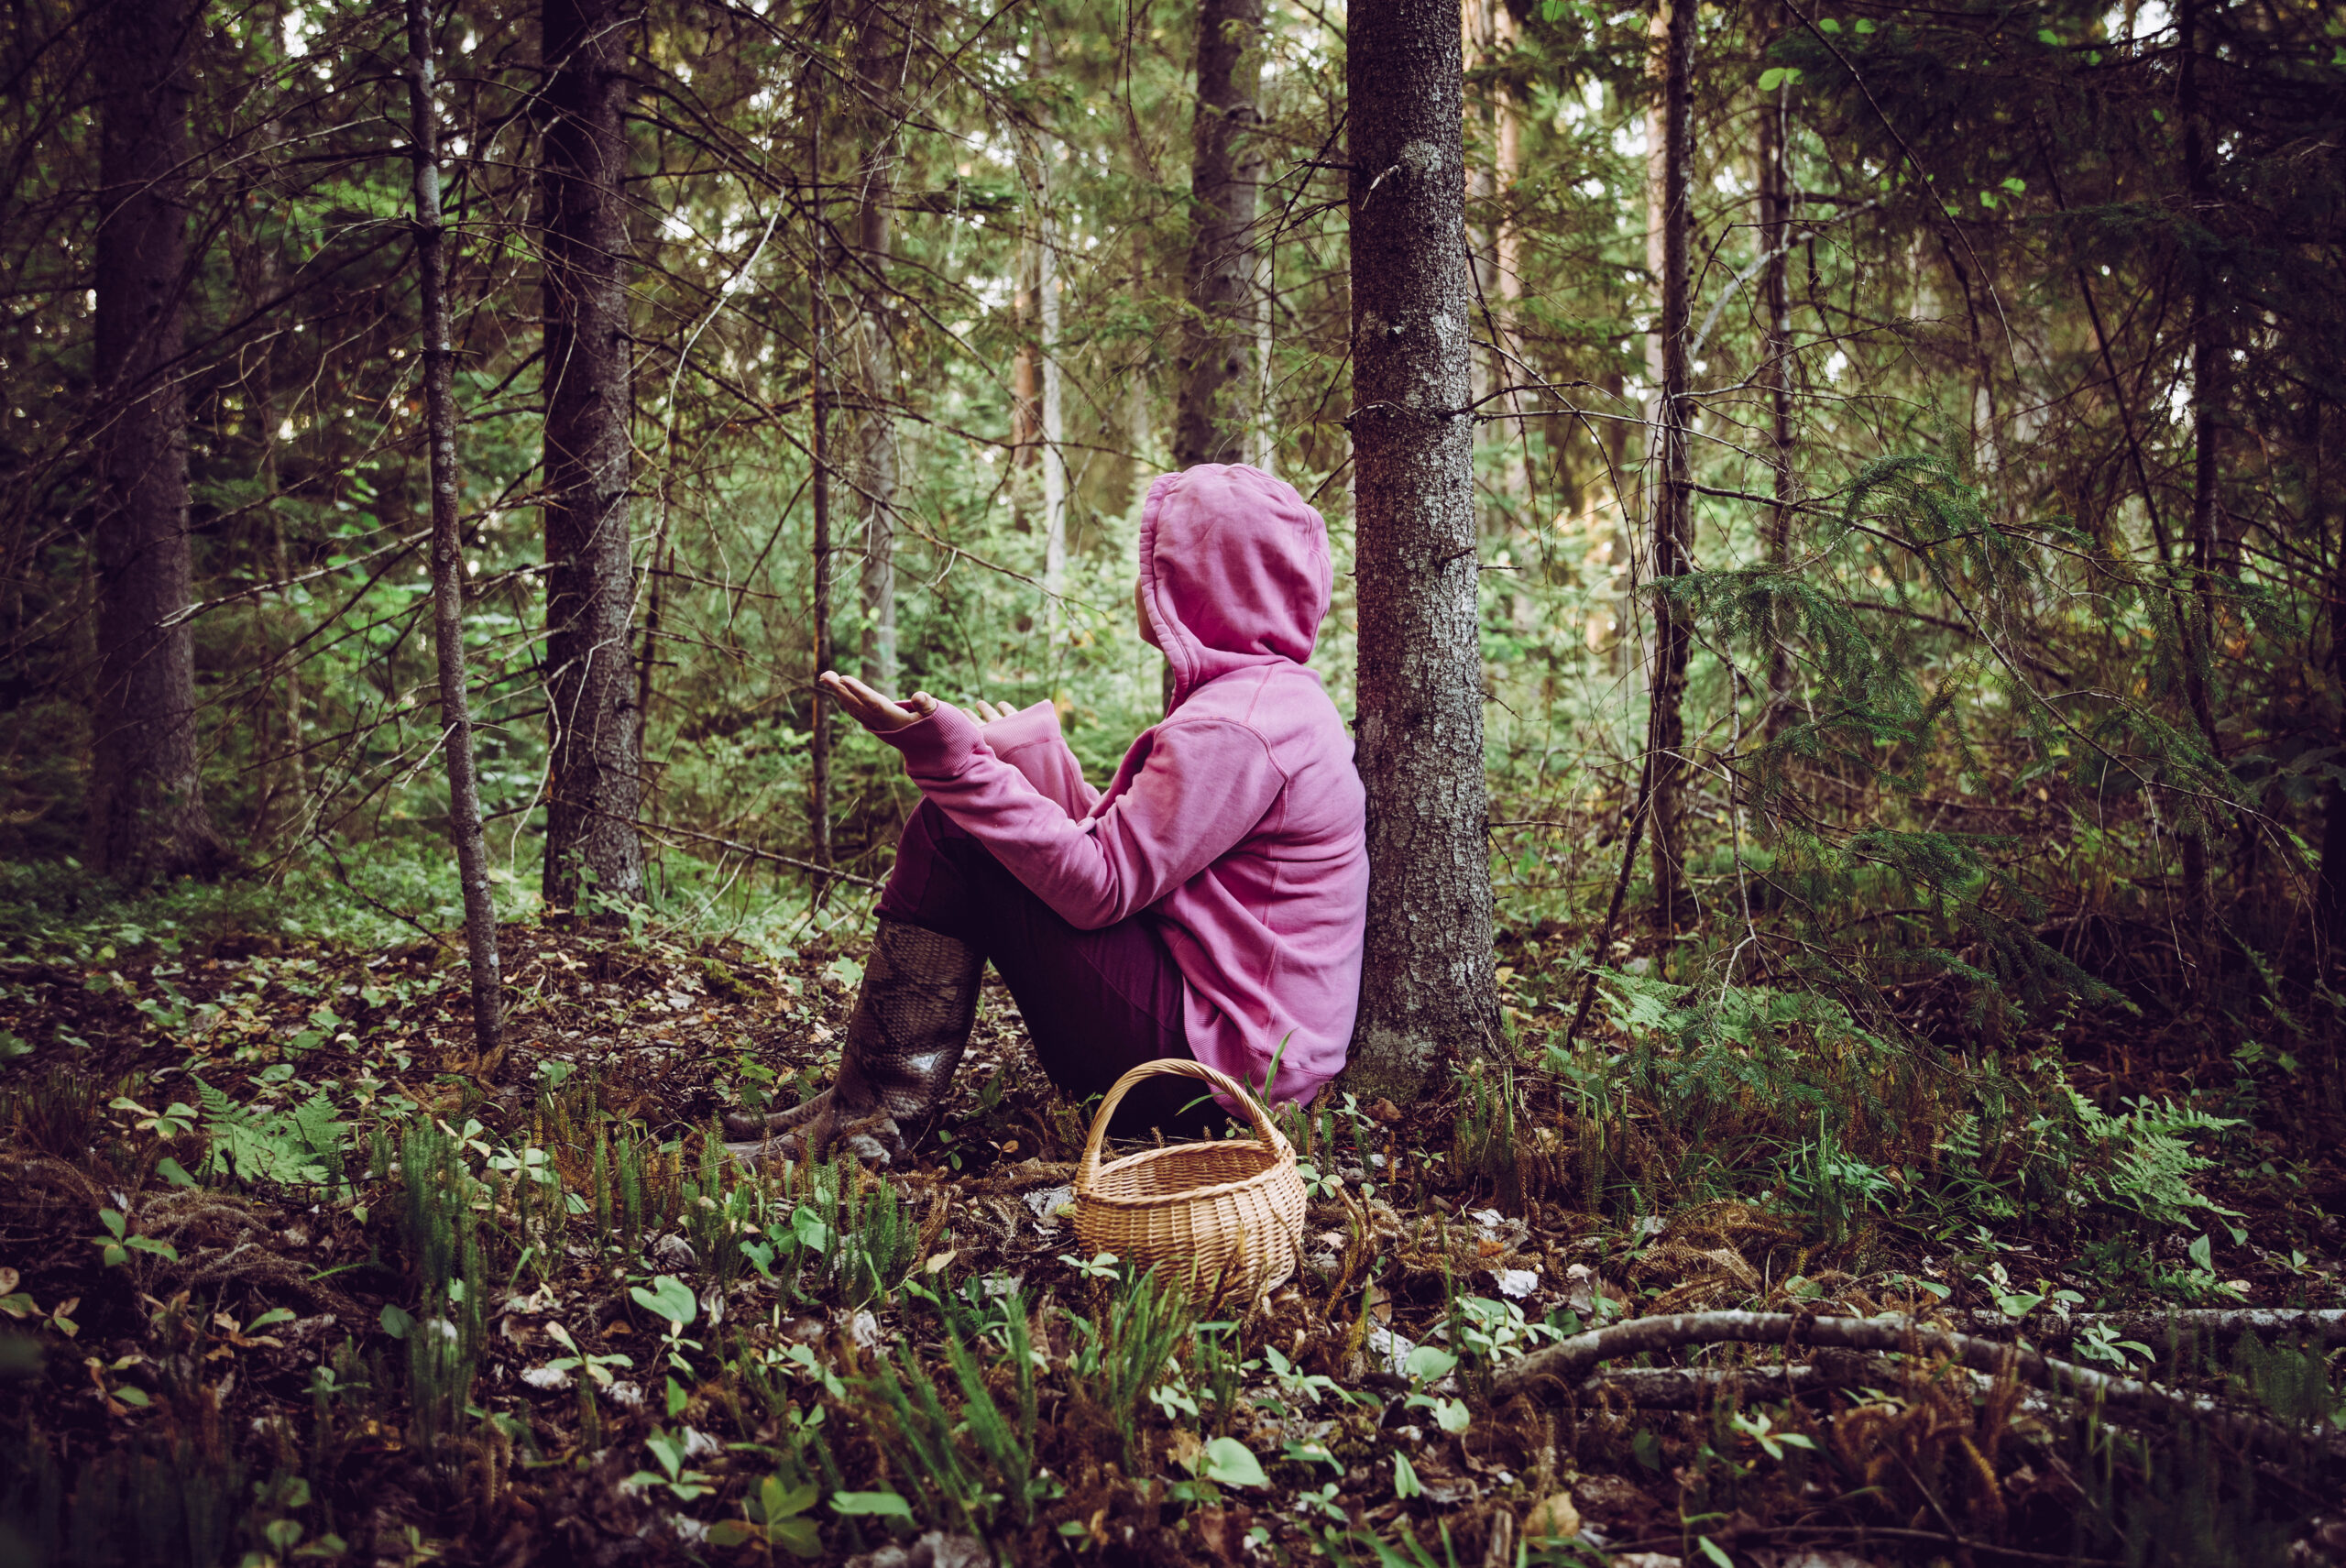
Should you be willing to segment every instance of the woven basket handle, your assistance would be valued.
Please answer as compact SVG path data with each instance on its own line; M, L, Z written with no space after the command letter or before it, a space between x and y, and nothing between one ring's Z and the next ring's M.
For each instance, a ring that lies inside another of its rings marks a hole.
M1138 1065L1120 1077L1109 1091L1093 1120L1074 1184L1077 1193L1086 1191L1096 1182L1101 1168L1102 1145L1113 1113L1130 1089L1141 1080L1153 1076L1176 1076L1198 1080L1238 1102L1258 1139L1278 1156L1291 1153L1291 1145L1270 1121L1267 1112L1242 1083L1219 1069L1191 1058L1161 1058Z

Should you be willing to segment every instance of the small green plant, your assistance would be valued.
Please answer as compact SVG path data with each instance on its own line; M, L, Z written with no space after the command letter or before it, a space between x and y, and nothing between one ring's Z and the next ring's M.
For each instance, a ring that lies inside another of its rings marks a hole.
M404 1340L409 1358L411 1410L417 1446L428 1449L454 1432L469 1399L480 1342L487 1288L475 1199L480 1186L465 1164L457 1139L441 1124L422 1118L409 1126L401 1141L400 1227L408 1255L409 1271L422 1305L413 1316L389 1303L383 1314L384 1328Z
M1561 1330L1553 1324L1528 1321L1520 1307L1512 1302L1472 1296L1456 1298L1452 1343L1485 1375L1529 1353L1541 1340L1563 1337Z
M1847 1241L1859 1216L1868 1210L1885 1213L1896 1187L1882 1171L1843 1148L1820 1110L1814 1136L1799 1146L1782 1171L1783 1189L1800 1214L1817 1223L1828 1243Z
M689 1378L697 1376L684 1350L702 1351L702 1342L684 1337L684 1330L696 1320L699 1308L691 1289L671 1275L654 1276L649 1288L641 1285L630 1287L630 1298L638 1305L666 1322L664 1358L669 1367ZM671 1415L680 1413L682 1387L670 1378Z
M1023 1524L1032 1524L1036 1503L1055 1491L1036 1463L1036 1396L1026 1310L1014 1291L1005 1303L1001 1324L1012 1385L1007 1410L987 1384L984 1366L960 1332L948 1323L945 1332L945 1355L958 1396L958 1409L951 1410L912 1345L900 1346L896 1356L878 1358L873 1376L854 1385L864 1423L890 1458L891 1469L913 1491L912 1508L925 1521L984 1536L1005 1508Z
M107 1266L117 1266L126 1263L129 1252L137 1251L159 1256L169 1261L177 1261L177 1250L170 1244L159 1239L127 1232L127 1218L121 1212L112 1209L99 1209L98 1217L105 1234L90 1239L101 1251L101 1262Z
M820 1486L811 1480L787 1486L779 1475L768 1475L743 1499L744 1519L721 1521L710 1527L707 1540L714 1546L728 1547L751 1544L781 1548L800 1558L821 1556L822 1547L817 1525L805 1516L819 1497Z
M262 1182L293 1186L339 1184L343 1174L343 1148L347 1129L323 1091L314 1093L291 1110L280 1111L238 1104L199 1078L196 1084L210 1149L196 1176L206 1179L225 1175L248 1184Z
M1477 1070L1462 1071L1457 1078L1459 1107L1453 1133L1453 1168L1464 1178L1480 1185L1510 1211L1519 1212L1534 1184L1518 1143L1517 1100L1513 1069L1508 1067L1493 1075Z
M1471 1421L1470 1412L1462 1399L1429 1393L1428 1387L1448 1376L1458 1365L1458 1357L1436 1345L1418 1345L1404 1359L1403 1370L1410 1379L1411 1390L1405 1399L1405 1408L1427 1409L1442 1431L1454 1435L1465 1431Z
M2099 1361L2115 1366L2122 1373L2132 1372L2137 1360L2146 1363L2155 1360L2155 1354L2150 1346L2139 1341L2118 1339L2119 1331L2108 1321L2093 1321L2082 1326L2073 1345L2073 1351L2079 1360Z
M1294 1411L1288 1400L1317 1407L1323 1395L1332 1396L1341 1403L1367 1402L1365 1397L1355 1395L1339 1386L1334 1379L1325 1375L1306 1373L1276 1346L1265 1346L1263 1356L1277 1391L1255 1396L1256 1406L1276 1411L1283 1420L1293 1419Z
M586 1385L608 1387L614 1382L611 1367L633 1368L632 1358L623 1354L592 1354L584 1351L563 1324L551 1321L546 1326L549 1336L569 1352L567 1355L552 1359L545 1365L548 1371L558 1373L582 1372Z
M1765 1411L1738 1411L1730 1417L1729 1424L1733 1431L1753 1441L1770 1460L1782 1461L1786 1448L1793 1448L1814 1451L1817 1446L1814 1440L1802 1433L1783 1431L1775 1427Z
M1126 1278L1115 1292L1102 1322L1069 1314L1082 1343L1075 1358L1074 1381L1089 1402L1113 1425L1121 1440L1128 1469L1137 1458L1139 1422L1148 1392L1165 1380L1175 1352L1189 1338L1191 1321L1187 1295L1149 1271Z
M691 1466L691 1461L704 1452L715 1452L715 1445L688 1427L677 1435L656 1428L644 1442L659 1467L659 1471L637 1470L621 1484L632 1487L663 1486L681 1501L690 1501L708 1494L715 1486L714 1477Z

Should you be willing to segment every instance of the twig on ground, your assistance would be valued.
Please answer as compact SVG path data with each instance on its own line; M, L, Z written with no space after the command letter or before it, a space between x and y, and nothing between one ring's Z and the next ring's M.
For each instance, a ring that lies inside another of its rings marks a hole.
M2117 1560L2031 1552L1938 1531L1884 1527L1803 1524L1781 1526L1747 1526L1733 1531L1734 1541L1812 1537L1847 1541L1860 1545L1875 1541L1925 1543L1957 1549L1990 1558L2023 1563L2059 1563L2070 1568L2121 1568ZM1608 1555L1684 1547L1683 1534L1608 1543L1603 1549Z

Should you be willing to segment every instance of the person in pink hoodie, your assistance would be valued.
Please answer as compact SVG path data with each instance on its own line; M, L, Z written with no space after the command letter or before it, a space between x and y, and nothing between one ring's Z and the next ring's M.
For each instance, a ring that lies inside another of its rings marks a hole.
M817 1157L839 1146L876 1163L902 1157L935 1121L967 1039L983 963L992 960L1018 1002L1042 1067L1061 1091L1080 1100L1103 1092L1126 1069L1156 1058L1193 1056L1281 1102L1305 1102L1343 1069L1357 1007L1367 884L1363 795L1348 730L1307 660L1330 604L1333 576L1324 521L1289 486L1252 466L1205 465L1157 479L1143 506L1135 600L1142 636L1165 652L1174 677L1167 717L1136 739L1104 791L1085 781L1047 701L1015 712L981 704L976 717L918 692L902 705L832 671L820 679L839 706L899 751L924 799L904 828L838 1077L828 1090L768 1122L769 1152ZM1118 1122L1194 1133L1214 1118L1189 1084L1159 1078L1130 1094Z

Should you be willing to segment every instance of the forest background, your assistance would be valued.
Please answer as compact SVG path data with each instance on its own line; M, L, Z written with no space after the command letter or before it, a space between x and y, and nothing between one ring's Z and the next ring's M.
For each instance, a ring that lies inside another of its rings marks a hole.
M1131 626L1132 548L1149 477L1201 459L1257 463L1329 517L1340 576L1314 666L1362 735L1381 847L1439 821L1438 844L1382 849L1361 1097L1430 1081L1463 1107L1452 1174L1634 1227L1679 1201L1784 1194L1859 1213L1921 1202L1924 1170L1970 1172L1916 1237L2110 1201L2145 1233L2107 1272L2143 1299L2226 1300L2205 1193L2062 1176L2067 1161L2220 1133L2226 1202L2279 1227L2231 1244L2315 1289L2341 1199L2340 941L2346 937L2346 497L2336 452L2346 351L2346 19L2319 3L1606 5L1465 0L1458 71L1389 73L1364 98L1359 27L1427 27L1427 6L855 3L163 6L27 2L0 19L0 807L16 1080L74 1070L106 1042L51 1001L63 971L169 1032L221 1008L181 994L183 956L383 950L493 913L515 965L541 924L733 952L743 973L846 963L912 794L889 751L819 712L811 676L834 663L886 689L1055 705L1093 778L1162 710L1162 662ZM1363 150L1425 115L1459 119L1455 188L1431 198ZM1396 480L1398 384L1440 391L1451 490ZM1371 305L1427 275L1472 337L1415 347ZM1553 1124L1495 1155L1484 1124L1520 1078ZM1456 235L1455 251L1375 227L1415 217ZM470 1111L500 1069L484 1054L449 1107ZM494 942L467 969L500 1023Z

